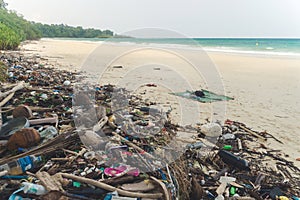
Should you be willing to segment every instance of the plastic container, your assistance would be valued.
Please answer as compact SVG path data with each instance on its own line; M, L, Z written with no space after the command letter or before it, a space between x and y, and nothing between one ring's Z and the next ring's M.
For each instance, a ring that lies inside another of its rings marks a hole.
M218 154L223 161L224 162L229 165L236 168L243 170L250 170L249 165L247 161L229 152L224 150L220 150Z
M24 186L23 190L25 194L32 194L39 195L43 195L47 193L47 191L44 186L40 185L27 182L23 182L22 185Z
M209 137L217 137L221 135L222 133L222 128L219 124L215 123L207 123L209 124L205 124L200 127L202 133Z
M189 144L188 143L187 148L192 149L199 149L203 147L205 145L201 142L198 142L193 144Z
M223 148L225 150L232 150L232 146L230 145L224 145Z
M22 174L27 171L34 168L39 165L42 161L41 156L27 156L14 161L12 161L6 164L0 166L0 171L8 171L8 174L11 175L18 175Z
M236 180L236 178L227 176L221 176L219 180L220 183L228 183L226 184L233 182L237 181Z
M236 138L234 134L228 133L223 135L222 134L222 139L225 140L234 140Z

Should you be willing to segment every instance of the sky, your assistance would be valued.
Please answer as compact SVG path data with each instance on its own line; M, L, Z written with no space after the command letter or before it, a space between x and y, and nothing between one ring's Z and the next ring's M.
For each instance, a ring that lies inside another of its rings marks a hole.
M182 35L189 37L259 37L300 38L300 0L5 0L8 4L8 9L14 10L21 14L28 20L33 21L52 24L66 24L74 26L79 26L103 29L109 29L118 34L122 34L136 29L149 28L156 28L174 31Z

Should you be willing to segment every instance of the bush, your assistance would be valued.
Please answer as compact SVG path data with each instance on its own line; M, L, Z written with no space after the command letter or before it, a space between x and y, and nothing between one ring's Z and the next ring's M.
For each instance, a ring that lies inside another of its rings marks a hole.
M8 27L4 24L0 23L0 49L5 50L7 50L16 49L19 45L21 41L21 40L20 36L15 33L12 29Z

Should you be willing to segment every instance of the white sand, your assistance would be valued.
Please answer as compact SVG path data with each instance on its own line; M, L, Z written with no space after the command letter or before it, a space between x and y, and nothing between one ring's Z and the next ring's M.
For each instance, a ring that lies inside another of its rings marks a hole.
M201 57L204 62L213 62L220 73L218 79L222 81L226 94L236 99L225 103L202 104L189 101L169 95L170 90L162 87L155 88L141 87L136 90L137 94L147 89L147 97L151 100L155 100L162 103L161 106L167 109L173 107L172 115L175 121L180 123L201 122L206 118L223 119L229 119L242 122L256 130L267 131L282 141L283 145L271 139L267 142L275 149L281 149L290 156L290 160L295 161L298 167L300 163L294 160L300 157L299 133L300 127L300 58L276 57L270 57L217 53L210 53L206 56L196 51L180 50L178 53L192 60ZM171 83L172 91L183 91L189 87L179 79L178 73L183 76L182 80L187 80L193 89L200 88L207 88L216 92L219 88L214 85L218 80L209 85L194 69L177 55L157 49L147 49L135 46L141 50L128 53L112 61L111 56L120 56L122 52L126 52L131 46L106 44L97 49L98 55L87 58L97 47L100 43L42 39L41 41L30 43L23 46L26 53L36 53L49 59L50 63L60 63L67 66L71 69L80 69L88 64L92 68L84 67L84 70L91 69L95 77L99 78L100 67L105 65L105 61L111 61L110 66L121 65L123 69L108 68L101 79L100 83L121 83L124 87L134 88L141 83L148 83L157 81L163 83ZM211 65L202 64L201 72L206 72ZM226 116L221 114L226 105ZM153 70L158 66L161 70ZM216 110L211 106L217 106ZM195 117L195 113L201 114Z

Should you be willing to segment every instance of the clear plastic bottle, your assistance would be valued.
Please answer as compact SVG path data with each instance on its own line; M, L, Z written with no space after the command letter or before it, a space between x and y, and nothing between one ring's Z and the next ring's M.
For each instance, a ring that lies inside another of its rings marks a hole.
M47 191L44 186L40 185L27 182L23 182L22 184L24 187L24 189L23 190L25 194L29 193L27 194L43 195L47 193Z
M40 164L41 164L42 160L41 156L36 156L30 155L32 156L27 156L14 161L12 161L3 165L0 166L0 171L8 171L8 174L11 175L18 175L22 174L28 170L32 169L36 167Z

